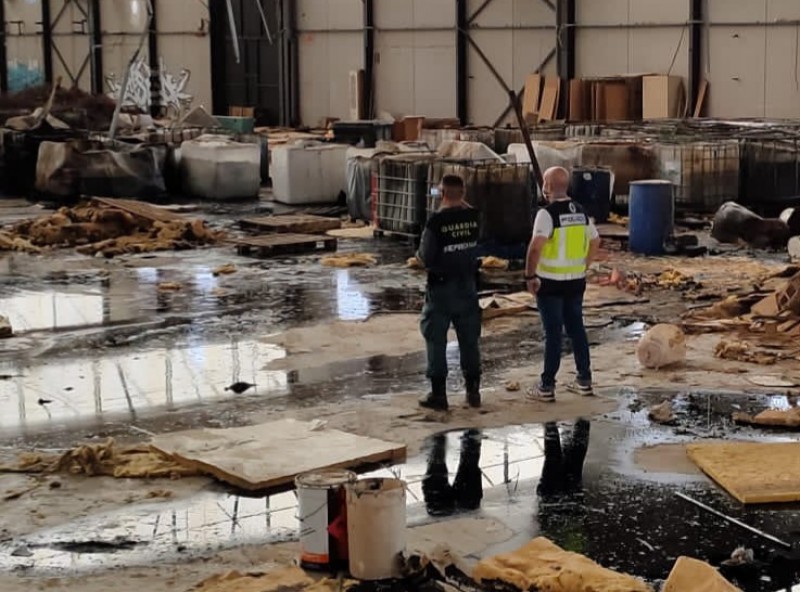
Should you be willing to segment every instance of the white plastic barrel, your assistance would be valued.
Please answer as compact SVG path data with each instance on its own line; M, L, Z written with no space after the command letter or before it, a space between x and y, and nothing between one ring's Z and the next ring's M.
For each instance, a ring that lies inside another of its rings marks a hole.
M674 325L666 324L659 324L650 329L641 339L637 345L636 352L640 363L646 368L657 369L683 362L686 356L686 337L680 328Z
M374 478L360 480L346 486L349 560L351 577L359 580L378 581L401 577L402 558L406 545L406 484L403 480Z

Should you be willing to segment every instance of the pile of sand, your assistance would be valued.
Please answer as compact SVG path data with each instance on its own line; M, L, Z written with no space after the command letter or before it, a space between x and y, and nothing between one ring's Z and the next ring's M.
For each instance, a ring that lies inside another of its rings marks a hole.
M187 220L155 221L112 207L94 202L87 202L72 208L62 208L52 214L21 222L5 231L0 231L0 250L11 250L36 253L53 248L76 248L80 253L91 255L102 253L106 258L123 254L188 249L203 245L214 244L221 240L224 235L207 227L203 220Z

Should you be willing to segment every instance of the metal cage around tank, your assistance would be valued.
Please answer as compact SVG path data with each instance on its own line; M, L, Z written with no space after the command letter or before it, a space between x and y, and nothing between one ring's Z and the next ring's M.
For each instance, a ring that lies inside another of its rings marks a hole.
M373 189L372 210L374 227L377 235L387 234L416 239L420 237L427 219L426 213L429 172L432 162L436 159L436 155L415 153L389 156L382 158L377 166L377 170L373 178Z
M662 142L657 145L659 178L673 182L676 207L681 210L702 213L713 213L726 201L735 201L739 195L740 161L740 142L735 139L721 139L713 142L691 140L670 143Z
M439 159L431 165L427 196L427 218L437 210L441 201L433 195L432 189L437 186L445 175L451 174L459 176L464 180L466 192L466 201L481 212L481 243L511 245L527 243L531 237L535 203L535 195L531 170L527 163L509 163L495 159L470 161Z

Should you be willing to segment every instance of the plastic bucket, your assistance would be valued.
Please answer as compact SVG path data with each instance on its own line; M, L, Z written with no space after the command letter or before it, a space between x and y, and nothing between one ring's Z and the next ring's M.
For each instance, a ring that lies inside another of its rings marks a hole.
M347 485L347 520L350 572L355 579L370 581L379 581L401 577L402 559L406 544L406 483L398 479L377 479L364 479Z
M664 255L664 244L673 232L675 206L674 201L673 185L670 181L656 180L645 180L630 183L629 224L629 250L633 253L645 255Z
M308 570L333 571L346 568L348 563L347 516L345 486L356 481L356 476L352 471L332 470L299 475L295 480L297 491L299 512L300 560L301 567Z

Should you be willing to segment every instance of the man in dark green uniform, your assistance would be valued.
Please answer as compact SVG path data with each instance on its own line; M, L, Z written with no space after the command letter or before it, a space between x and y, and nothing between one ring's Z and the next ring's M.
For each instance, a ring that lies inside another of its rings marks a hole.
M477 280L479 265L477 254L480 231L479 212L471 208L464 200L465 192L463 180L459 176L447 175L442 180L439 190L442 197L441 208L429 219L423 234L417 257L424 264L428 274L426 297L420 327L426 342L427 356L427 377L431 380L432 392L419 401L422 407L443 411L448 409L446 382L448 372L446 356L447 336L450 325L454 326L459 344L461 368L466 382L467 403L472 407L479 407L481 403L480 387L481 365L479 343L481 332L481 313L478 299Z

